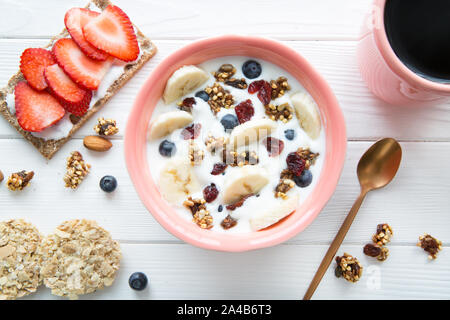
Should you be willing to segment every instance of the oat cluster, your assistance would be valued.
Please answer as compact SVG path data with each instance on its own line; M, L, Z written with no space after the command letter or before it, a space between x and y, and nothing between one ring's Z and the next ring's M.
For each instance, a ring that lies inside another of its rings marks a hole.
M236 73L236 69L233 65L229 64L223 64L218 70L218 71L213 72L213 76L215 77L216 81L220 82L224 82L232 78L232 76Z
M342 277L346 280L353 283L358 281L361 277L363 268L358 260L354 257L347 253L340 257L338 255L335 260L336 260L337 266L335 270L335 275L338 277Z
M52 294L59 296L67 297L70 299L77 299L78 295L91 293L108 286L112 285L117 271L120 265L121 253L119 243L111 239L110 233L98 226L96 222L85 220L74 220L70 221L66 221L55 230L54 234L50 235L44 239L38 253L42 256L41 276L45 285L51 289Z
M246 151L239 152L232 150L224 149L222 152L222 161L226 164L231 166L232 167L242 167L245 165L254 165L258 164L259 160L257 153L254 151L244 150Z
M390 240L393 235L393 231L391 227L387 224L385 223L383 224L379 224L377 227L376 235L375 233L372 238L373 242L380 246L382 246L390 242Z
M305 148L299 147L296 152L298 153L303 160L305 160L305 168L307 171L310 167L311 166L315 164L316 160L320 154L318 153L314 153L311 151L310 151L309 147Z
M213 218L210 214L206 207L206 201L203 199L193 199L190 197L182 203L186 208L190 210L193 217L193 221L202 229L209 229L213 227Z
M0 300L10 300L22 297L35 292L40 284L39 272L40 268L41 256L37 253L39 245L41 241L41 237L37 229L30 224L22 220L10 220L5 222L0 222Z
M234 99L232 95L226 90L217 82L210 87L205 87L205 92L209 95L210 99L208 101L210 108L215 115L223 108L229 109L234 103Z
M276 80L272 80L270 81L271 91L271 96L272 100L274 100L278 98L283 96L286 92L290 90L291 88L286 77L282 76L281 76Z
M389 254L389 249L383 246L381 247L376 244L369 243L364 246L363 251L367 256L373 257L380 261L385 261L387 258Z
M34 172L32 171L26 172L28 171L22 170L24 171L17 172L12 174L8 179L6 183L9 190L14 191L18 191L22 190L30 184L30 182L34 176Z
M117 134L119 131L115 120L111 119L105 119L103 117L99 118L98 117L98 122L96 126L95 125L94 130L97 134L102 135L109 136Z
M224 149L226 145L227 143L228 145L229 139L227 138L222 137L216 138L209 134L209 135L205 142L206 149L213 154L215 154L216 151L220 151Z
M64 177L65 187L75 189L79 188L78 187L90 171L91 165L86 163L85 162L80 152L76 151L73 151L70 156L67 160L66 166L67 172Z
M292 107L287 103L285 103L278 105L271 104L269 103L269 104L264 106L265 110L265 114L268 115L271 120L276 121L280 120L284 123L286 123L292 119L294 111Z
M440 241L428 234L419 237L419 241L416 246L419 246L429 253L429 259L436 259L439 251L442 250L442 242Z
M199 148L197 144L192 140L190 140L189 147L189 159L192 166L195 166L201 164L202 160L203 160L205 155L203 150Z
M287 193L290 189L294 188L295 184L295 183L293 180L289 179L280 179L280 180L275 189L275 198L281 198L284 200L288 198Z
M233 87L239 89L247 89L248 86L245 79L243 78L239 79L235 78L228 79L230 80L225 81L225 84Z

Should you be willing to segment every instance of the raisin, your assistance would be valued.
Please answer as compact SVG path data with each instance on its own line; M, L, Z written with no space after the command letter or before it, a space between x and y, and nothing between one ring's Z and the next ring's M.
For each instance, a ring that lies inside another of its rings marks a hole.
M250 120L254 114L254 110L252 102L249 98L239 104L235 107L235 111L239 122L241 124L246 122Z
M371 243L367 244L366 244L363 249L364 254L365 254L372 257L378 257L381 253L381 248L373 244L369 244Z
M284 143L283 141L276 138L270 137L268 137L263 140L263 144L264 144L268 152L270 157L274 157L277 156L283 151L284 147Z
M213 170L211 172L212 175L218 175L224 172L227 167L227 164L223 163L216 163L215 165L214 163Z
M217 197L219 193L219 192L215 184L213 183L210 184L210 185L204 188L203 193L203 194L205 201L209 203L215 200Z
M237 224L237 220L233 218L229 215L227 215L227 217L221 222L221 226L225 229L229 229L233 227Z
M192 97L187 97L189 98L185 98L181 103L178 103L179 108L184 111L189 112L191 112L193 107L196 103L195 99Z
M193 124L189 126L182 130L181 134L184 140L195 139L199 136L201 128L201 124Z
M295 152L290 152L292 153L289 153L286 159L286 162L288 166L288 169L296 176L300 176L303 171L305 168L305 160L301 158L299 154Z
M232 204L226 206L226 209L232 211L233 211L237 208L242 206L246 200L254 195L255 194L249 194L243 197L238 201Z

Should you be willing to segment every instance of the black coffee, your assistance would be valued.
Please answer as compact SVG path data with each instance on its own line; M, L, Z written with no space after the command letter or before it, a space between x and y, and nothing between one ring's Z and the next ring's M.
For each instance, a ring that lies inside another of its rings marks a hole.
M439 82L450 83L450 0L388 0L386 6L384 15L386 32L391 46L396 54L407 67L419 75L432 81Z

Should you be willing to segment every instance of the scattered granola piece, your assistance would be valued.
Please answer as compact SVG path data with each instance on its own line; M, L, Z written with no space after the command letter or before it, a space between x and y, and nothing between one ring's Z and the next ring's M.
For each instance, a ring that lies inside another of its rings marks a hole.
M221 137L217 138L211 135L209 135L205 142L206 148L207 150L213 154L215 154L216 151L220 151L223 150L228 142L228 138Z
M233 87L239 89L247 89L248 86L245 79L243 78L239 79L233 78L230 79L225 81L225 84Z
M225 229L229 229L233 227L237 224L237 220L233 218L229 215L227 215L227 217L221 222L221 226Z
M335 273L336 277L344 277L344 279L350 282L357 282L361 278L362 274L362 270L363 268L358 260L354 257L347 253L344 253L344 255L340 257L338 255L336 258L337 268L336 266Z
M316 160L320 154L318 153L314 153L307 147L308 148L303 148L301 147L297 149L296 153L299 154L302 159L305 160L305 169L309 169L311 165L314 165L316 161Z
M22 190L29 185L31 180L34 176L34 172L32 171L28 172L24 170L19 172L14 173L8 178L7 183L7 187L12 191L18 191Z
M276 80L272 80L270 81L271 91L271 96L272 100L274 100L278 98L283 96L286 92L290 90L291 88L286 77L281 76Z
M265 110L265 114L268 115L271 120L276 121L280 120L284 123L286 123L293 118L294 111L292 107L287 103L285 103L278 105L270 104L270 103L264 106Z
M67 159L66 167L68 171L64 177L65 187L75 189L80 185L89 172L91 167L90 164L85 163L82 156L80 152L74 150Z
M288 198L287 193L287 192L295 186L295 182L293 180L289 179L280 179L280 181L277 185L275 189L275 198L280 198L284 199L284 200Z
M81 220L65 221L63 224L56 228L55 232L44 239L39 250L43 260L41 270L41 276L45 285L51 289L52 294L59 296L67 297L70 299L77 299L79 295L91 293L106 286L111 286L114 281L116 273L120 266L121 252L119 243L111 238L109 232L100 227L95 221Z
M379 245L380 246L382 246L388 243L393 235L393 231L391 227L387 224L386 223L382 224L378 224L376 234L374 234L372 238L373 242Z
M4 179L4 176L1 170L0 171L0 181L1 183Z
M193 216L193 220L200 228L205 229L209 229L213 227L213 218L210 214L206 207L206 201L203 199L193 199L190 197L182 203L186 208L190 210Z
M380 246L369 243L364 246L363 250L364 254L365 254L371 257L377 258L377 260L382 261L386 260L389 254L389 250L385 247L380 247Z
M225 82L231 78L236 72L236 68L233 65L229 64L224 64L215 72L213 72L213 75L218 82Z
M41 260L41 256L37 252L41 240L41 236L36 228L32 225L20 219L0 222L0 300L11 300L25 296L35 292L40 284L40 277L39 273Z
M228 165L235 167L237 166L242 167L245 165L254 165L258 164L259 160L259 158L256 152L247 150L242 152L238 152L226 149L225 148L222 152L222 161Z
M103 135L108 136L116 134L119 130L116 124L116 121L112 119L105 119L102 117L98 119L98 123L94 128L95 132L100 135Z
M203 150L199 148L197 144L192 140L190 140L189 147L189 159L192 166L198 165L201 164L202 160L203 160L205 155Z
M205 88L205 92L209 95L210 99L209 98L208 103L213 113L216 114L220 111L221 108L225 108L228 109L234 104L234 100L233 96L218 83L216 82L213 86Z
M442 251L442 242L440 241L428 234L419 237L419 241L416 246L419 246L429 253L429 259L433 259L433 260L437 258L437 254L441 249Z

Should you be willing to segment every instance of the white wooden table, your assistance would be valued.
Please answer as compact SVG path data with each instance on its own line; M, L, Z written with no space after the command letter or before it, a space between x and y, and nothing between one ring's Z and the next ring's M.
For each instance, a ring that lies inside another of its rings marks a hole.
M113 140L114 148L103 155L91 152L82 147L82 137L93 132L94 118L50 161L44 160L32 146L0 118L0 168L6 175L22 169L34 170L36 174L31 187L20 193L11 193L3 184L0 188L0 219L24 218L32 222L44 233L49 233L63 220L77 218L95 219L120 241L123 252L122 267L112 287L86 297L97 299L301 299L327 248L357 195L359 191L355 170L359 157L378 138L390 136L400 139L404 154L402 165L395 180L387 188L369 194L338 253L346 251L358 257L364 266L364 276L358 284L351 284L335 277L333 267L329 269L314 297L318 299L359 299L450 298L450 111L450 104L415 109L390 106L375 98L364 85L358 71L355 54L359 31L371 0L306 0L210 1L206 0L184 1L117 0L116 2L158 47L159 52L103 109L98 115L117 119L121 132ZM273 248L244 253L224 253L201 250L184 243L165 231L142 205L128 176L123 156L123 134L129 110L142 83L158 63L170 53L195 39L225 33L236 33L266 36L280 40L306 57L323 75L332 87L345 114L349 138L347 158L340 182L333 197L317 219L303 232L288 242ZM85 5L84 0L0 0L0 83L2 87L17 69L20 55L25 48L42 46L63 28L63 18L67 8ZM65 171L65 159L70 152L79 149L92 166L92 173L77 191L64 189L62 178ZM362 248L370 239L378 223L388 222L394 229L395 235L389 247L390 255L387 261L380 263L363 255ZM429 261L423 250L415 246L418 236L427 232L443 241L444 248L436 261ZM150 281L149 289L139 294L129 288L127 281L130 274L136 271L146 272ZM109 196L98 188L99 179L106 174L116 175L119 185L117 191ZM42 287L31 299L53 298L48 289Z

